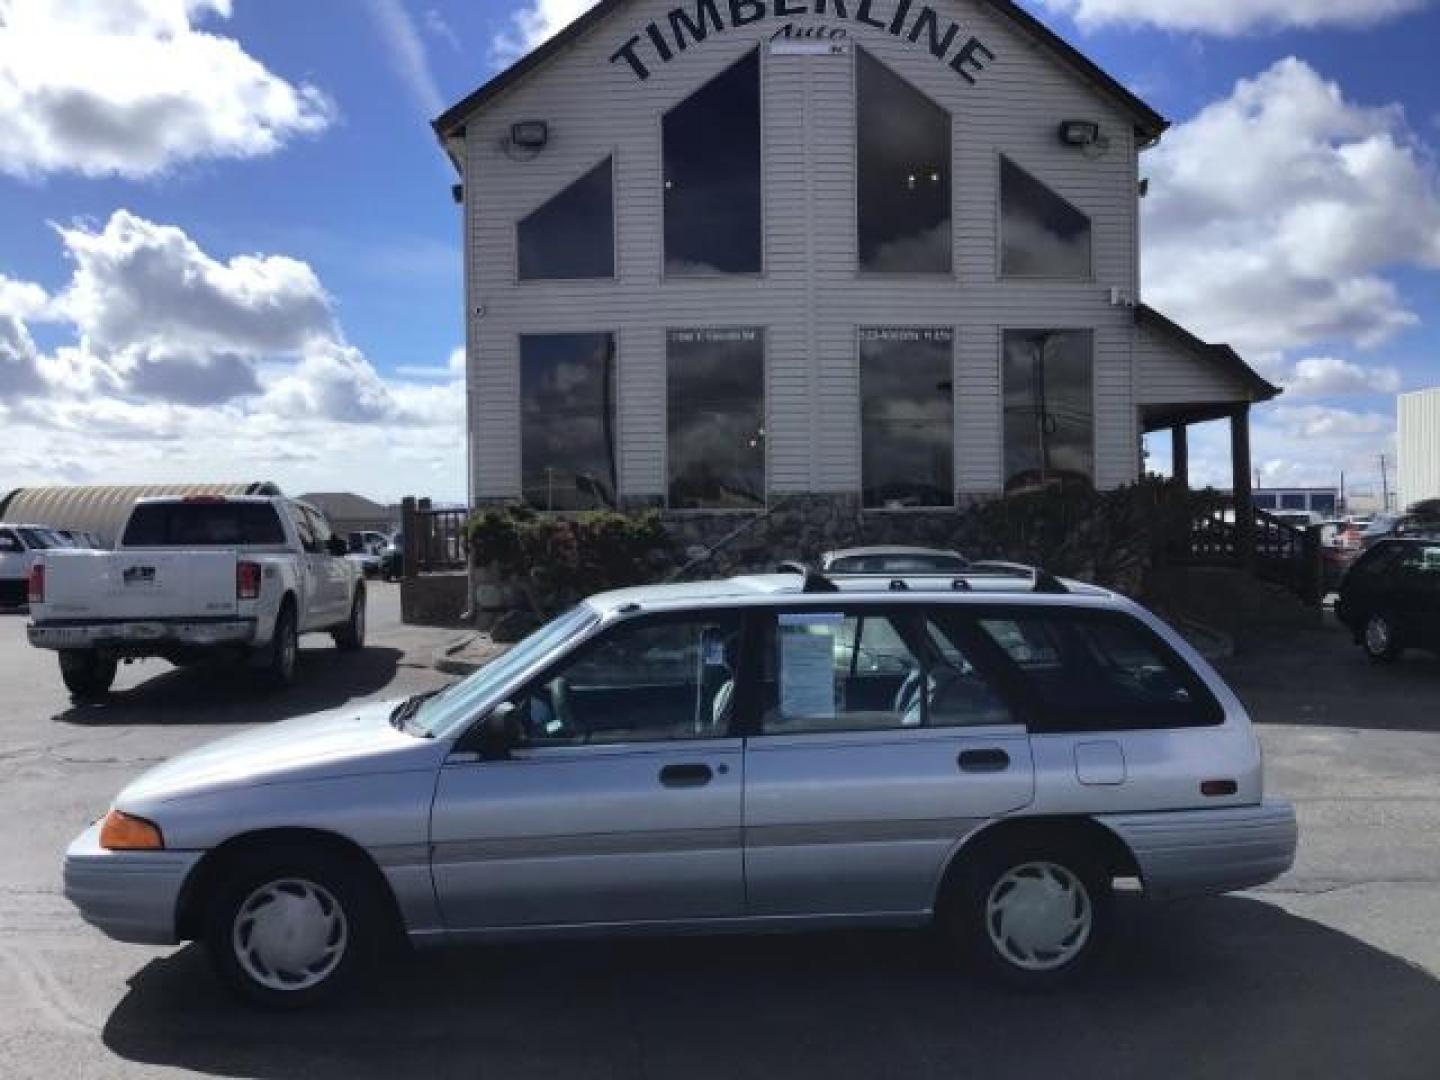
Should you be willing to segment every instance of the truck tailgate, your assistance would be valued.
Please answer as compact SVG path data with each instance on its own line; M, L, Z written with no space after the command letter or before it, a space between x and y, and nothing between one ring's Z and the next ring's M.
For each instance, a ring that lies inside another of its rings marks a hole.
M236 552L228 551L171 549L106 552L49 550L45 552L45 601L31 612L36 621L65 620L107 620L223 617L236 614Z

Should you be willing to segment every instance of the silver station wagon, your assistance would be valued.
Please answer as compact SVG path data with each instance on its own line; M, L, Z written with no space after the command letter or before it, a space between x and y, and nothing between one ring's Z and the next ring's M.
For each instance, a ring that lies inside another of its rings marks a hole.
M1152 899L1233 890L1268 882L1291 867L1298 838L1293 808L1263 795L1261 753L1244 708L1209 665L1163 622L1122 596L1025 568L983 563L959 576L882 579L788 573L599 594L552 622L470 677L434 695L340 709L242 734L183 755L140 777L66 853L65 890L85 919L118 940L163 944L202 939L222 980L253 1002L304 1005L355 982L390 942L430 943L620 932L716 932L936 923L941 941L1000 978L1034 986L1068 980L1104 945L1114 879L1137 879Z

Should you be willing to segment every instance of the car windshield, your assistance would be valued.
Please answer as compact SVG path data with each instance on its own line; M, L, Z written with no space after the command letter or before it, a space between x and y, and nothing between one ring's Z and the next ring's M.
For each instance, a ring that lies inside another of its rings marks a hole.
M587 605L581 604L546 624L468 677L454 684L426 702L410 721L410 728L430 737L443 737L454 733L477 716L480 709L489 703L496 691L516 676L543 660L557 647L584 634L600 620L598 614Z
M285 535L274 506L266 502L232 502L208 501L144 503L137 505L126 527L122 545L127 547L279 545L285 543Z
M27 546L33 549L44 549L64 546L59 539L46 530L35 528L20 528L19 532L24 539Z
M1398 515L1388 514L1382 514L1373 519L1364 529L1363 535L1370 536L1381 535L1390 531L1398 519Z

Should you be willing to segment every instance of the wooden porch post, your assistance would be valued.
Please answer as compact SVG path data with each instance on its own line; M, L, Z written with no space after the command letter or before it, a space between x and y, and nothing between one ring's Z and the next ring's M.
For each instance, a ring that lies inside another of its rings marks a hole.
M1255 553L1255 520L1253 496L1250 436L1250 407L1248 403L1234 407L1230 415L1230 426L1232 457L1233 491L1237 554L1242 564L1247 567L1253 565Z
M1174 480L1188 490L1190 485L1188 447L1188 426L1183 423L1177 423L1171 428L1172 446L1172 473Z

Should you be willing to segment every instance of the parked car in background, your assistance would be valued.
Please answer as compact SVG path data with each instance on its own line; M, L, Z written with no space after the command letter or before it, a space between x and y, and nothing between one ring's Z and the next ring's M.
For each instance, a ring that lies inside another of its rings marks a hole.
M74 548L88 550L105 550L104 545L95 534L86 531L70 529L54 529L53 532L64 542L64 546Z
M365 632L365 587L358 569L345 558L345 542L331 534L323 515L310 506L279 497L200 497L142 499L134 505L115 552L48 549L30 566L28 590L32 620L27 632L32 645L57 651L63 682L78 699L92 699L108 693L119 661L158 655L180 665L218 652L246 658L274 685L285 686L293 680L300 633L328 630L342 650L361 649Z
M63 546L63 540L46 527L40 525L0 523L0 606L20 606L26 603L29 572L37 552Z
M380 558L380 575L384 581L392 581L399 580L403 573L403 562L404 538L402 533L396 532L390 539Z
M938 924L949 947L1003 981L1040 988L1079 976L1111 934L1113 879L1138 878L1151 899L1224 892L1266 883L1290 868L1298 839L1293 807L1264 793L1261 752L1244 707L1210 666L1162 621L1118 594L1022 568L994 568L954 588L955 576L907 577L903 592L881 579L792 573L630 589L591 597L451 688L398 702L357 704L244 734L190 752L139 777L66 852L64 890L86 920L118 940L163 944L201 939L221 980L243 997L270 1007L300 1007L368 978L366 968L397 933L428 943L556 937L625 931L696 933Z
M954 550L890 545L842 549L824 553L820 560L821 573L848 574L869 574L946 573L965 569L969 564L962 554Z
M1440 532L1440 515L1428 513L1416 513L1407 511L1406 513L1384 513L1376 515L1362 533L1362 547L1368 548L1386 537L1424 535ZM1425 503L1415 504L1424 508Z
M1376 661L1396 661L1409 647L1440 651L1440 532L1432 538L1410 537L1386 537L1375 543L1353 563L1342 581L1336 614L1369 656Z

